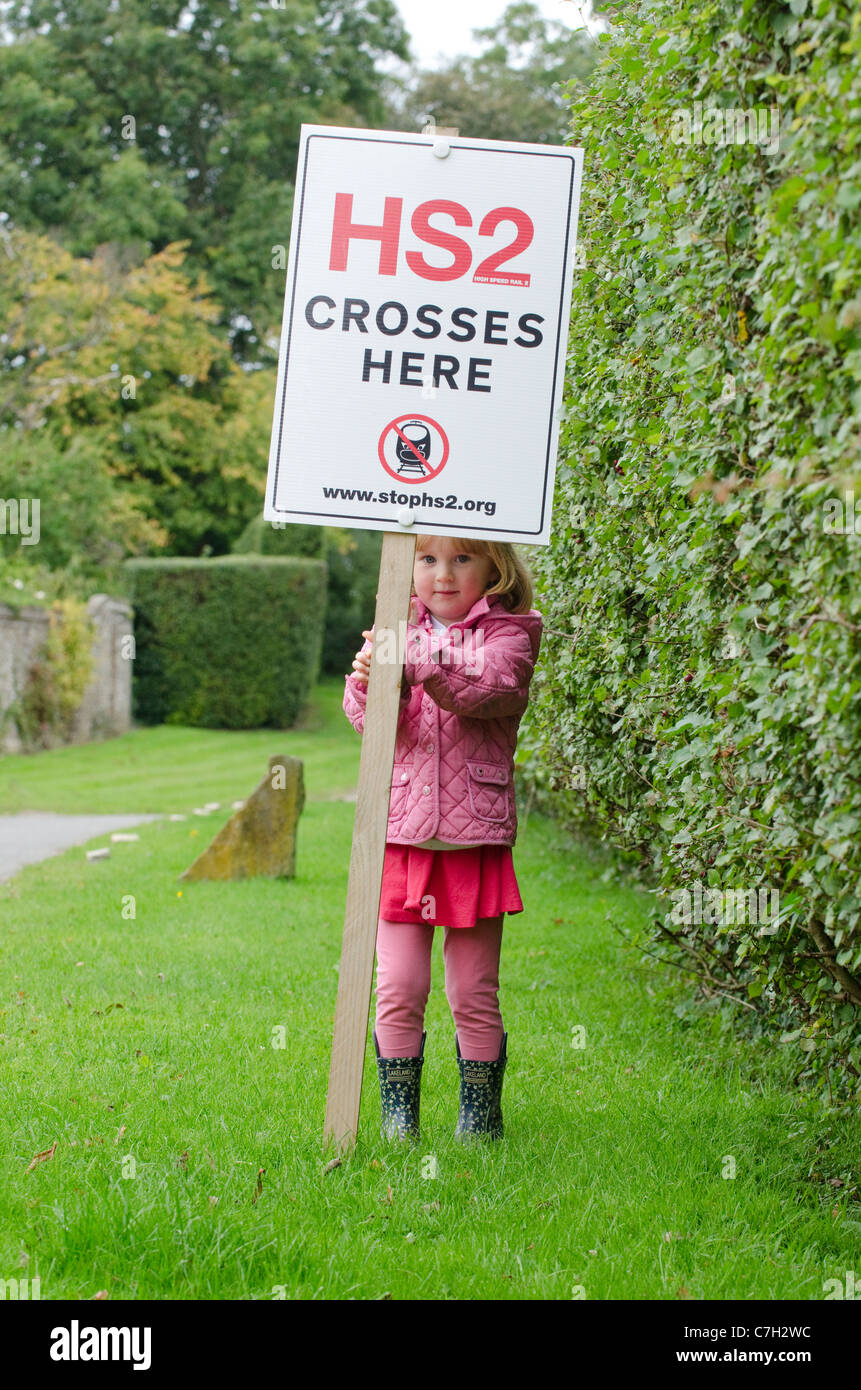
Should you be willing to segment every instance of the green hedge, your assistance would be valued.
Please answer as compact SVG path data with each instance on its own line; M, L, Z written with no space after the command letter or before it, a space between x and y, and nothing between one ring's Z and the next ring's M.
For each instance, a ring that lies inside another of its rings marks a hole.
M325 564L317 559L235 556L206 559L170 558L129 560L126 564L135 612L135 659L133 671L133 715L142 722L234 729L292 726L319 673L326 580Z
M250 521L234 547L235 552L274 555L298 554L325 558L328 575L328 589L323 631L321 670L323 674L347 674L352 668L353 657L362 644L362 631L374 622L383 533L375 531L286 524L282 526L265 521L260 514Z
M844 1098L861 1094L861 642L861 477L858 442L861 401L861 11L833 0L654 1L621 6L588 91L572 97L572 136L586 148L580 235L585 267L576 275L552 544L532 553L549 629L523 741L533 793L573 825L594 825L641 864L659 890L652 945L698 979L697 1008L714 1009L729 1027L746 1022L798 1053L797 1080ZM780 893L777 931L760 934L763 923L679 922L680 895L698 885L718 892L772 887ZM765 114L762 144L749 141L748 110ZM729 117L704 114L710 106L738 111L729 142ZM848 499L857 499L859 521L853 534ZM766 146L776 118L779 112L777 149ZM845 533L832 529L837 511L847 523Z
M326 554L329 580L329 593L325 624L322 669L327 674L348 674L352 669L352 660L363 643L362 630L370 627L374 621L382 545L382 531L356 530L330 532Z

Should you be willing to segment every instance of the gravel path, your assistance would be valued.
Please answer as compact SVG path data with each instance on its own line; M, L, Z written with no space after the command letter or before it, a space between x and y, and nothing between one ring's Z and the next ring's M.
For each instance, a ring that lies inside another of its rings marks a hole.
M23 867L50 857L76 845L82 845L99 836L161 818L159 814L139 814L73 815L31 811L12 815L0 815L0 881L9 879Z

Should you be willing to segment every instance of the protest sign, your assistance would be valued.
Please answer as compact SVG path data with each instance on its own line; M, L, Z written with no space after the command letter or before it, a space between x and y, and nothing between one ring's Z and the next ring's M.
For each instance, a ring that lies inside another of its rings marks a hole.
M417 531L548 544L582 167L581 149L322 126L302 126L265 510L266 519L386 530L412 523Z

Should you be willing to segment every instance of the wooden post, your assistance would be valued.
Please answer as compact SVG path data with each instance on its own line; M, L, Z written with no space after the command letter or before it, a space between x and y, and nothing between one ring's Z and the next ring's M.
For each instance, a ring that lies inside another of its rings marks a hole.
M374 625L376 635L384 628L395 633L396 661L382 664L378 661L379 644L374 643L367 697L351 855L323 1142L325 1146L333 1141L341 1152L353 1148L357 1134L373 974L374 959L403 664L399 624L408 618L416 539L415 534L384 532Z

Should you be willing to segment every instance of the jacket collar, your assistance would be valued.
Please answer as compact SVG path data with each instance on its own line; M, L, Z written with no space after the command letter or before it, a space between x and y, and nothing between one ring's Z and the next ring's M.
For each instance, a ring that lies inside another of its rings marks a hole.
M533 609L524 614L512 614L499 602L499 595L494 595L488 599L485 595L475 603L464 618L450 625L450 628L466 628L472 626L485 614L489 611L504 617L510 624L523 630L528 634L531 646L533 659L537 660L540 649L543 627L543 617L538 610ZM414 595L417 611L418 624L430 628L430 616L425 604Z

